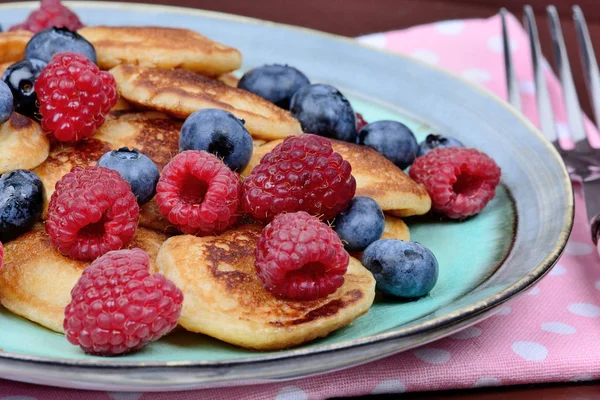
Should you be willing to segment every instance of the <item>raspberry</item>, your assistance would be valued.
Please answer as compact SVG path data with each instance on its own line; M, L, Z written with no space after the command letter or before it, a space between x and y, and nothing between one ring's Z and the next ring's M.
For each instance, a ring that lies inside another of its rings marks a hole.
M356 122L357 126L356 130L357 132L361 130L362 128L368 124L368 122L363 118L362 114L358 113L356 113Z
M335 292L344 282L344 278L349 262L349 256L337 234L326 224L304 211L277 215L263 230L257 242L255 265L258 277L264 287L276 296L296 300L313 300L324 297Z
M330 142L325 138L310 134L304 134L287 138L273 149L271 153L266 154L246 179L243 186L243 202L244 212L251 214L257 221L268 222L277 215L284 212L305 211L312 215L320 216L325 220L333 218L346 207L354 196L356 189L356 182L351 173L351 166L339 153L334 152Z
M98 128L104 123L104 117L118 101L116 81L110 73L99 70L97 66L82 54L65 52L56 54L37 79L35 87L39 102L43 129L52 133L55 138L60 141L76 141L93 135Z
M231 170L220 160L215 156L204 151L187 150L182 152L173 158L163 170L156 189L156 201L159 207L159 212L164 216L183 233L202 236L221 233L238 221L241 215L239 211L242 187L239 176Z
M65 27L70 30L75 31L84 27L76 14L67 7L61 4L61 0L42 0L39 9L32 11L24 22L13 26L9 29L10 31L19 30L27 30L35 33L44 29L55 27Z
M136 199L129 185L116 171L101 167L90 166L85 168L75 167L57 182L55 191L50 200L47 219L45 228L54 246L64 255L81 260L93 260L111 250L121 249L131 241L137 229L139 210Z
M148 273L149 257L142 249L112 251L97 259L86 269L71 291L71 301L65 309L64 330L69 343L80 346L86 353L104 356L113 356L135 351L167 334L176 327L182 308L183 294L173 283L162 275Z
M438 148L423 156L416 159L410 170L410 175L413 180L424 185L432 200L432 209L454 219L460 219L479 213L495 195L495 189L500 182L501 170L491 158L477 149L455 148Z

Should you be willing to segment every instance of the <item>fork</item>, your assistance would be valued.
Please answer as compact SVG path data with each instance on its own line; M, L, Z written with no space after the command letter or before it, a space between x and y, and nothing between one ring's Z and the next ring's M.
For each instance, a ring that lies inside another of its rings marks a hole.
M588 218L593 242L597 245L600 234L600 149L593 148L589 143L582 117L582 113L573 78L562 31L559 15L555 6L548 6L547 11L549 26L552 39L555 60L562 89L568 122L569 133L575 145L573 149L562 148L559 142L549 95L544 76L543 61L535 15L531 5L525 5L524 10L524 21L529 38L534 75L536 98L541 130L544 135L554 146L561 156L569 172L571 180L582 184ZM600 124L600 75L586 21L582 9L575 4L572 9L587 89L593 108L596 124ZM517 110L522 111L519 90L510 49L509 35L506 20L507 10L503 7L500 11L502 24L502 33L508 95L508 100Z

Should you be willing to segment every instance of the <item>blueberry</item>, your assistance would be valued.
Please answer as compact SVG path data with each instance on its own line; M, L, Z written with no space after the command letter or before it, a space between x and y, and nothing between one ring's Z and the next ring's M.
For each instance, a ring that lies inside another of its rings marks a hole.
M363 196L356 196L351 201L348 207L335 218L334 225L334 229L344 244L346 250L354 252L362 251L371 243L381 238L385 227L385 218L382 210L378 203L371 198Z
M8 86L2 81L0 81L0 124L2 124L8 120L13 111L13 104L14 100L12 92Z
M335 139L351 142L355 142L356 138L356 118L355 113L351 105L344 95L334 87L324 84L313 84L304 86L296 92L291 101L290 111L293 116L300 121L303 131L307 133L311 133Z
M39 177L32 172L25 170L15 170L4 173L0 177L0 242L6 242L11 240L28 231L41 216L43 208L43 185Z
M7 68L1 79L9 86L14 98L14 108L16 112L29 117L33 119L39 116L39 107L37 101L37 96L35 90L35 82L47 64L46 62L35 59L26 59L18 62Z
M239 119L229 112L218 109L204 109L195 112L188 117L182 127L179 142L179 151L189 150L206 151L222 159L227 166L234 171L242 171L248 164L252 156L253 149L252 138L244 126L244 121Z
M149 158L135 149L131 150L125 147L105 153L96 164L117 171L130 185L139 205L149 202L154 197L156 190L156 186L159 179L159 170L155 163Z
M54 27L37 32L31 39L26 46L25 53L25 58L32 58L41 60L48 63L56 53L71 52L84 54L92 62L97 63L97 59L96 52L92 44L79 34L66 28L58 28Z
M376 289L384 293L407 299L422 297L428 294L436 284L439 272L438 263L432 252L417 242L406 242L399 240L383 239L374 242L365 249L362 258L362 264L373 273L376 280Z
M238 83L238 87L258 95L273 103L283 109L288 110L292 96L302 87L310 84L308 78L300 71L292 67L274 64L276 65L267 65L253 69L244 74Z
M417 141L410 129L402 123L394 121L379 121L368 124L358 132L357 144L370 146L380 153L400 168L405 169L413 163L419 150Z
M465 147L462 143L456 139L448 136L437 135L433 134L429 134L424 141L419 144L419 148L418 157L424 156L428 153L437 148L458 147Z

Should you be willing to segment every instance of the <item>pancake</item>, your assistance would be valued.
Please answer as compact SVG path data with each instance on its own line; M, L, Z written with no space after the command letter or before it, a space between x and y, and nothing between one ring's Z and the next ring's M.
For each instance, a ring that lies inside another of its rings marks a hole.
M410 241L410 234L409 229L402 219L389 215L385 215L385 227L381 239L392 239L401 240L406 242Z
M5 123L0 125L0 174L16 169L32 169L43 163L48 157L50 146L49 140L38 123L29 118L16 113L13 113Z
M383 211L394 216L403 217L426 214L431 206L431 200L424 187L414 181L400 169L380 154L370 147L330 139L333 149L352 165L352 174L355 178L357 183L356 196L365 196L370 197L377 201ZM249 175L252 169L259 163L263 156L275 148L282 140L269 142L255 149L251 160L247 168L240 174L244 176Z
M144 67L171 68L181 68L214 77L237 69L241 66L242 60L241 53L235 49L213 41L192 30L162 27L135 27L94 26L82 28L78 32L94 45L97 55L99 68L108 70L123 63L137 64Z
M237 87L239 80L236 76L231 73L226 73L216 78L216 80L217 80L229 86L233 87Z
M110 71L114 76L117 82L120 95L135 106L158 110L178 118L184 119L197 110L208 108L218 108L231 112L239 118L245 120L245 126L252 136L259 139L272 140L302 133L300 123L292 117L290 113L278 107L264 99L247 91L231 87L216 80L185 70L145 68L129 64L121 64Z
M64 310L70 301L70 291L81 275L84 268L92 263L88 261L78 261L61 255L53 246L42 224L38 224L32 230L13 241L5 244L4 264L0 271L0 301L8 310L54 331L63 333ZM140 248L148 252L152 265L162 243L166 240L166 236L154 231L138 227L135 237L127 248Z
M12 64L23 59L24 57L25 49L27 44L33 35L34 34L28 31L18 30L19 31L0 32L0 64L7 63Z
M189 331L203 333L235 345L260 350L278 350L301 344L326 335L348 324L368 311L374 299L375 283L373 276L355 259L351 258L344 284L333 294L325 298L313 301L289 301L278 299L261 286L256 275L254 264L254 252L261 228L249 225L244 225L216 237L197 237L189 235L176 236L167 240L160 249L156 264L160 272L175 283L184 292L184 302L179 324Z

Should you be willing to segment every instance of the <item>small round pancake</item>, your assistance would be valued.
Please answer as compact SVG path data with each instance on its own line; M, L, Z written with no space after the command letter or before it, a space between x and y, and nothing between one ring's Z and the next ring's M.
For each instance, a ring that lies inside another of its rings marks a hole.
M231 73L227 73L215 78L219 81L229 86L238 88L237 87L239 80L236 76Z
M167 69L145 68L130 64L121 64L110 71L116 79L120 95L135 106L161 111L178 118L184 119L197 110L209 108L218 108L230 112L239 118L245 120L245 126L252 136L259 139L272 140L302 133L300 123L287 111L254 94L241 89L235 88L193 72L176 69Z
M410 241L410 232L408 227L401 218L385 214L385 227L381 239L390 239L401 240L406 242Z
M43 163L48 157L50 146L49 140L38 123L29 118L16 113L13 113L5 123L0 125L0 174L16 169L32 169Z
M32 230L13 241L6 243L4 248L5 252L3 266L0 270L0 301L2 305L12 312L57 332L63 332L64 309L70 301L70 292L84 270L91 262L78 261L64 256L57 251L51 243L49 237L42 224L38 224ZM149 254L152 266L161 245L167 237L157 232L139 227L128 248L140 248Z
M12 64L24 58L25 49L27 44L33 35L30 31L19 30L18 31L0 32L0 64L7 63Z
M330 139L333 149L352 165L352 174L355 178L357 183L356 196L365 196L370 197L377 201L382 210L389 214L400 217L425 214L430 210L431 200L425 188L414 181L400 169L375 150L369 147ZM252 169L259 163L263 156L273 150L282 140L269 142L255 149L249 165L240 175L245 176L249 175Z
M146 67L169 68L180 68L215 77L236 70L241 66L242 60L241 53L235 49L213 41L192 30L162 27L93 26L80 29L78 33L92 43L97 53L99 68L108 70L123 63L129 63Z
M334 293L324 298L312 301L293 301L276 298L261 285L256 275L254 254L261 227L244 225L216 237L197 237L189 235L176 236L167 240L160 249L156 263L158 271L174 282L184 292L184 302L179 324L189 331L203 333L238 346L262 350L278 350L301 344L324 336L348 324L368 311L374 299L375 291L375 281L371 273L362 266L358 260L351 258L343 285Z

